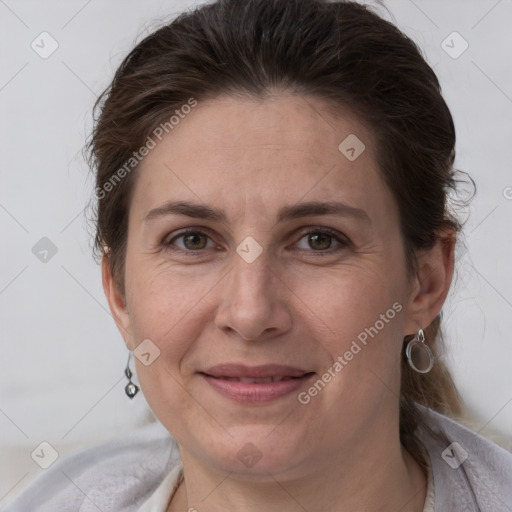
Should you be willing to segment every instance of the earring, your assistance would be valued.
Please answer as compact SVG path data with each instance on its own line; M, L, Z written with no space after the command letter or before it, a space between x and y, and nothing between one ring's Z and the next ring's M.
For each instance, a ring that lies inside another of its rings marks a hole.
M139 391L139 387L131 381L132 373L129 367L131 353L129 350L129 353L127 365L125 370L125 374L129 381L125 388L125 392L127 396L131 399L133 399L138 392Z
M423 329L420 329L416 334L413 339L410 340L406 348L406 357L411 368L417 372L422 374L430 372L434 364L435 359L431 350L425 342L425 337Z

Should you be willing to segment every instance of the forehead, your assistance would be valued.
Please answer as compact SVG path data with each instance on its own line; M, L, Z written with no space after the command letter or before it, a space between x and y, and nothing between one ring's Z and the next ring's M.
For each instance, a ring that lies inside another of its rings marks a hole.
M347 204L377 207L390 200L375 160L374 142L370 131L351 113L338 109L335 113L329 105L315 98L289 94L272 97L264 100L223 97L201 102L172 129L140 163L132 206L140 218L150 209L171 199L186 198L209 203L213 201L226 207L230 205L239 212L241 207L250 206L263 215L283 204L293 203L302 199L310 201L343 199Z

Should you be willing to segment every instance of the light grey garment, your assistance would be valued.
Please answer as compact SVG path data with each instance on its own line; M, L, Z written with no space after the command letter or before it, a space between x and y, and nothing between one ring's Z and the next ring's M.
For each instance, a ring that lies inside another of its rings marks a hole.
M417 434L429 454L433 472L435 499L435 512L512 512L512 454L494 443L450 419L421 406L423 413L428 416L431 427L440 434L438 439L422 429Z
M19 496L6 506L1 508L1 512L136 512L140 507L152 494L157 486L181 459L176 442L159 422L155 422L113 439L69 455L59 460L37 476Z
M131 433L71 455L57 462L40 475L10 504L3 508L0 512L135 512L151 497L165 477L181 460L176 442L160 423L153 423ZM450 419L422 407L422 411L428 418L433 430L440 432L440 439L423 429L417 433L430 457L434 480L435 512L512 512L512 454ZM469 455L465 460L464 451Z

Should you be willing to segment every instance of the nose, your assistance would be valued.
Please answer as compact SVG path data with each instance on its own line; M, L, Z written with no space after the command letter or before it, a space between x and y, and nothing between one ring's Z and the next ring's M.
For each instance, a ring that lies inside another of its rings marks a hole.
M264 252L250 264L236 254L231 270L222 282L221 302L216 311L215 324L219 329L231 334L235 333L245 341L254 340L262 340L277 336L287 331L291 326L291 317L287 301L290 291L276 269L271 268Z

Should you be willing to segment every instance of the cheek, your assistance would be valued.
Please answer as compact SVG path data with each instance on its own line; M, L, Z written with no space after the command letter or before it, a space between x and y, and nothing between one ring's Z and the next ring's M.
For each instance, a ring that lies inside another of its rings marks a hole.
M156 347L160 354L148 367L137 359L137 374L143 392L149 405L156 415L167 424L174 421L179 417L184 418L188 417L187 412L193 405L188 394L183 390L187 387L186 377L181 374L181 363L193 346L193 340L198 338L200 331L197 315L201 310L199 298L204 295L203 286L191 281L185 284L173 278L161 274L150 277L140 275L133 279L132 286L136 293L132 295L132 306L131 329L137 344L148 338ZM181 429L181 422L173 423L173 429Z
M294 289L299 296L307 298L307 304L310 309L308 316L318 327L315 331L317 343L323 347L332 364L324 370L336 375L332 382L331 393L324 396L323 400L328 401L334 408L345 407L351 402L361 404L367 401L371 402L382 398L382 393L386 394L386 389L395 389L398 393L400 356L402 333L402 319L404 307L404 281L400 275L393 276L391 271L383 272L381 266L355 266L342 272L331 272L319 273L318 278L311 281L312 285L305 281Z
M174 374L187 351L191 349L193 341L198 338L208 316L206 310L209 292L213 290L219 278L215 272L202 275L192 270L185 272L178 272L170 266L152 268L141 263L127 281L131 291L131 328L136 344L145 339L150 339L159 349L168 369Z
M316 276L299 280L294 285L294 292L318 317L325 325L325 329L332 334L342 334L344 339L355 337L366 328L372 326L380 319L381 315L385 315L387 320L394 320L398 309L403 309L397 305L393 310L393 304L397 303L402 306L404 296L403 289L399 278L395 279L387 272L378 267L369 265L350 265L338 271L326 271L318 272ZM386 312L391 309L387 317ZM385 325L391 325L390 321Z
M166 355L163 354L149 366L145 366L137 360L137 373L143 394L150 408L159 420L173 435L179 442L183 442L197 428L195 424L198 420L204 423L203 411L198 400L188 391L179 374L171 365ZM209 427L213 429L214 425Z

